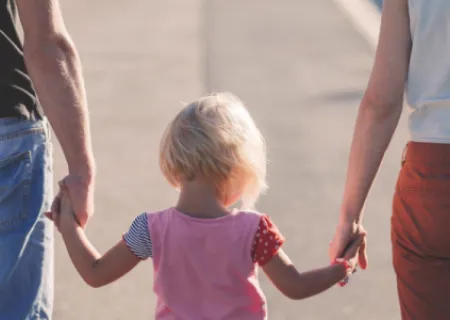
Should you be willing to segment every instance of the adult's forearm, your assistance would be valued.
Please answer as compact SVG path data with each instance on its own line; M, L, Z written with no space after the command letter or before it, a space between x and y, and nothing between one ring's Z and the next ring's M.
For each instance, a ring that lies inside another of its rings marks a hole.
M363 207L367 196L383 158L386 150L392 138L400 118L402 108L401 101L398 106L386 107L381 107L371 103L366 98L362 102L357 118L349 159L346 182L341 210L340 223L359 223L362 218Z
M68 164L69 172L75 174L80 175L87 179L92 179L95 174L95 163L91 143L89 119L83 78L78 54L69 37L65 35L55 35L51 37L40 39L39 43L30 43L25 40L24 53L27 66L41 104L60 143Z

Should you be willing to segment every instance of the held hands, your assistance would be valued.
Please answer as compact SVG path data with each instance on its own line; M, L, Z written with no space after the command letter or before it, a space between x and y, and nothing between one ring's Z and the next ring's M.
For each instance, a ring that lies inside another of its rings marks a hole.
M75 214L75 218L79 225L84 228L89 218L93 215L94 209L93 199L94 195L94 182L93 178L89 178L85 176L77 174L71 173L62 180L64 185L71 202L73 209L73 213ZM60 186L61 189L61 183Z
M366 232L361 228L354 233L346 247L343 252L340 256L332 260L334 264L343 264L347 270L347 274L345 278L339 282L339 286L343 286L347 284L351 275L355 272L358 265L358 260L360 260L360 253L362 249L365 250ZM330 252L333 245L333 241L330 244Z
M61 205L62 189L64 189L70 199L73 206L74 218L81 227L84 228L88 220L93 214L94 208L93 204L94 182L93 178L86 176L71 173L59 182L60 189L53 201L50 212L46 212L45 215L53 221L53 213L59 213L59 209Z
M351 242L349 244L345 249L343 253L342 258L348 261L352 267L354 269L358 264L359 259L359 255L363 246L365 245L367 233L363 230L362 229L357 231L352 238Z
M351 223L341 223L337 226L335 234L331 243L329 247L329 255L330 261L334 261L338 258L344 258L347 256L347 252L351 245L356 240L361 238L361 235L363 235L362 242L359 247L358 252L357 260L360 267L364 270L367 268L368 264L366 246L367 248L367 240L366 236L367 234L364 228L361 224Z
M53 221L57 229L61 232L61 226L78 224L70 198L68 189L64 182L65 181L60 181L59 184L60 189L52 204L51 211L45 213L46 217Z
M45 215L51 219L52 212L59 212L57 210L60 206L62 185L63 185L72 203L76 221L83 229L93 214L94 209L93 200L94 186L93 179L87 178L84 176L71 173L59 182L60 190L52 202L51 212L46 212Z

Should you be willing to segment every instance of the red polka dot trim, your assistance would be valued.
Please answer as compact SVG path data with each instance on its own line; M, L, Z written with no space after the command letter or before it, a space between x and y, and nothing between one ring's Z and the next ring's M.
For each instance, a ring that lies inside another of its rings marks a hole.
M279 249L282 245L284 243L285 239L281 234L276 226L272 222L267 215L261 217L252 248L252 259L254 263L258 263L258 265L262 266L269 262L274 255L278 253Z

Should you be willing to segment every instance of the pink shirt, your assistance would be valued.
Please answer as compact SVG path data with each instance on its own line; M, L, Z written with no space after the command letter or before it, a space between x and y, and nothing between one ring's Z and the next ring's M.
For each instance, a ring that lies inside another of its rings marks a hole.
M233 211L230 215L215 219L198 219L186 215L173 208L159 212L147 214L149 232L151 236L154 271L154 291L157 297L156 320L256 320L267 319L266 301L257 279L257 268L250 255L261 215L254 212Z

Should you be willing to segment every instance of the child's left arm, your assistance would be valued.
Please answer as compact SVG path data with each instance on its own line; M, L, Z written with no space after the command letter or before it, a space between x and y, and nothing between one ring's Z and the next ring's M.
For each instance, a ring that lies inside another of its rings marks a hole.
M262 266L263 270L277 288L288 297L295 300L304 299L320 293L330 288L334 285L341 281L355 269L358 256L358 250L363 241L365 235L361 234L349 247L344 254L350 258L345 262L343 261L332 265L304 272L299 272L289 258L281 249L271 258L269 262Z
M86 236L84 231L78 224L74 218L71 205L66 192L62 191L60 214L60 230L72 262L80 275L87 284L95 288L103 286L112 282L118 279L133 269L141 260L127 246L123 240L120 241L106 253L102 257L90 242Z

